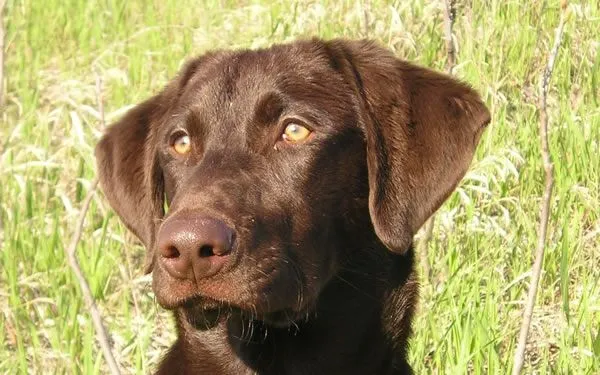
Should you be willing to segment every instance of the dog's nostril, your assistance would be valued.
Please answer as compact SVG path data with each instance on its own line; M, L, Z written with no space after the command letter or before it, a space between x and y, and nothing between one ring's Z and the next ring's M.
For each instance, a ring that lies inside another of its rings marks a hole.
M168 246L162 252L162 256L165 258L170 258L168 259L177 258L180 256L180 253L178 249L174 246Z
M199 254L200 257L208 257L216 255L214 253L214 251L213 246L207 245L205 245L200 247Z

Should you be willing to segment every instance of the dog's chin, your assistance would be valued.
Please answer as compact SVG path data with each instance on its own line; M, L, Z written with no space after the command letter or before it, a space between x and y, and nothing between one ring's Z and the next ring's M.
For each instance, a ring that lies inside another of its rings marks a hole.
M221 324L231 323L256 322L266 326L277 328L282 328L297 327L300 322L307 320L310 315L309 311L295 311L290 308L269 312L257 312L257 309L246 309L208 298L201 297L197 297L187 301L177 308L179 312L191 326L199 330L207 330L215 327Z

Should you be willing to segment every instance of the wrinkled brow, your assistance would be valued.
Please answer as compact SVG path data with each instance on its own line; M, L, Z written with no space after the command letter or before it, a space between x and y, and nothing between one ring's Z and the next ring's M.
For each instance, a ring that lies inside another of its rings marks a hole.
M286 108L285 102L281 94L274 92L269 92L261 97L256 103L251 123L255 126L261 126L276 123Z

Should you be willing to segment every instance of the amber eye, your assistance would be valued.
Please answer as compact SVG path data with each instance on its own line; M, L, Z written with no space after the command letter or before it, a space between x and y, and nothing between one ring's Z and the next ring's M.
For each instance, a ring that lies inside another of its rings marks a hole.
M297 143L303 141L307 139L311 133L309 129L303 126L296 123L289 123L286 127L282 136L283 140L289 143Z
M187 134L183 133L181 133L173 138L172 145L173 150L178 154L180 155L184 155L190 152L191 148L191 145L190 138Z

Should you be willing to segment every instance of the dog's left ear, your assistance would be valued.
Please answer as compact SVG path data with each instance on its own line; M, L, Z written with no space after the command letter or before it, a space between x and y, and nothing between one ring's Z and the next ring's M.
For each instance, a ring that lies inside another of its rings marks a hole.
M346 80L356 91L357 103L366 140L369 183L369 210L376 234L390 250L401 253L408 249L416 232L430 216L447 198L467 171L483 130L490 121L490 113L476 92L468 86L446 75L410 64L395 57L391 52L368 41L350 42L342 40L326 42L325 47L332 61L332 66L342 72Z

